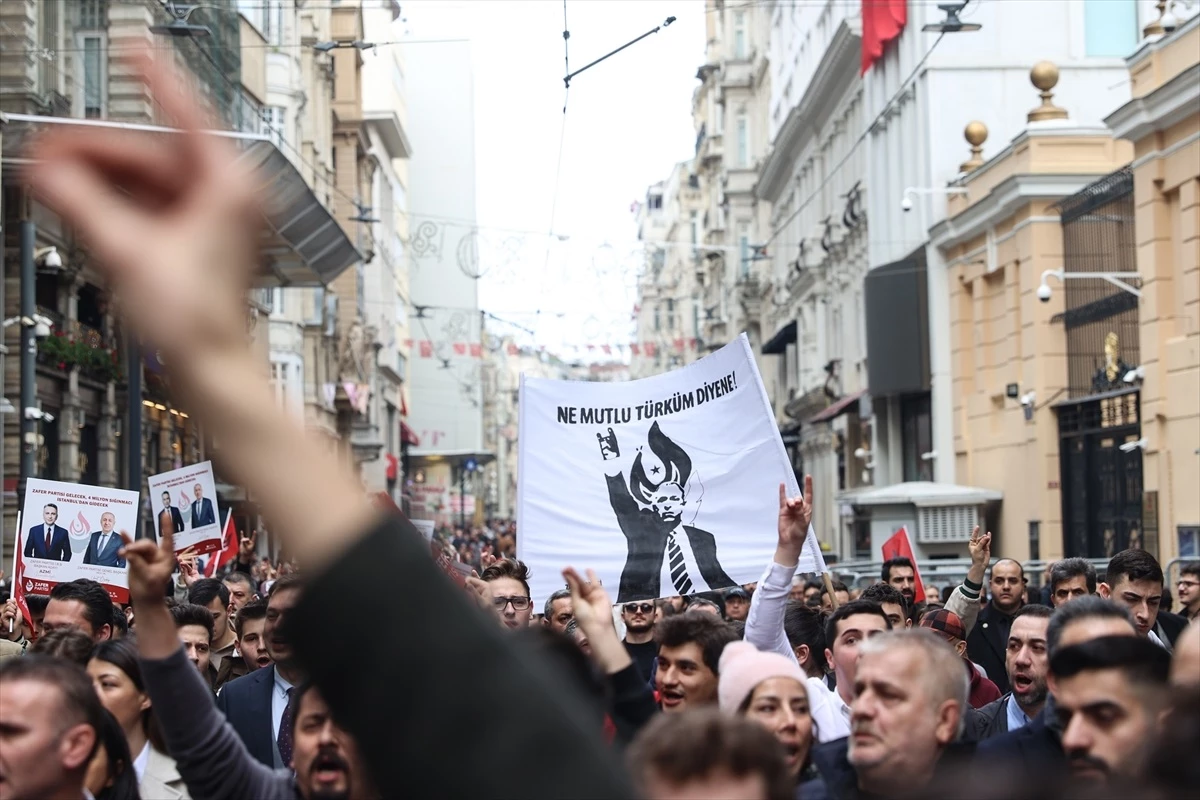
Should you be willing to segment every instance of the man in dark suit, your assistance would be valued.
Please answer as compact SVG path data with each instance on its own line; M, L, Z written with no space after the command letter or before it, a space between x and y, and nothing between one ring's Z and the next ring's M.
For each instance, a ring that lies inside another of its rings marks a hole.
M627 559L619 584L617 603L659 597L664 579L673 586L674 594L685 596L707 590L719 590L735 585L718 561L715 536L711 533L682 523L684 508L687 504L686 488L692 473L692 463L686 452L666 436L655 421L648 434L648 445L666 472L657 483L647 476L640 451L633 459L627 486L620 462L605 475L611 505L628 546ZM619 447L611 428L608 437L598 434L604 459L620 458ZM650 468L653 474L661 470L657 465Z
M1164 573L1154 556L1142 549L1127 549L1113 556L1108 565L1104 581L1098 585L1098 594L1126 608L1132 613L1139 634L1151 639L1171 653L1175 642L1187 623L1183 617L1159 610L1164 592Z
M66 561L71 561L71 552L68 530L57 525L58 507L53 503L47 503L43 509L43 524L29 528L24 549L24 557L29 558Z
M125 560L118 555L123 543L120 537L114 532L115 522L115 515L111 512L106 511L100 516L101 530L92 533L84 557L85 564L109 567L124 568L126 564Z
M163 507L157 516L158 535L160 540L163 536L165 528L169 527L172 534L181 532L185 529L181 511L172 505L170 491L164 491L162 495Z
M304 677L294 660L291 645L281 632L281 627L291 608L300 601L301 585L297 577L290 575L278 579L273 585L267 601L267 615L263 633L268 653L274 662L271 666L260 669L224 684L216 696L217 706L240 737L252 756L265 765L275 768L289 767L291 759L291 721L285 713L294 688L302 685Z
M194 493L195 499L191 505L191 528L196 529L204 526L216 524L216 517L211 499L204 498L201 484L197 483L194 487Z
M967 638L967 654L970 660L981 666L1004 695L1012 691L1006 671L1006 652L1013 616L1021 607L1025 578L1021 564L1011 559L1001 559L992 566L990 583L991 601L980 613L977 622Z

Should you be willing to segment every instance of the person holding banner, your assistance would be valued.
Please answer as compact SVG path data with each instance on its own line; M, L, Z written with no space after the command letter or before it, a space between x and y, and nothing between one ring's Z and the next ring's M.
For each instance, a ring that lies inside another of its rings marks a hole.
M60 513L56 503L46 503L43 508L43 523L29 528L25 543L24 557L70 562L72 553L67 529L55 524Z

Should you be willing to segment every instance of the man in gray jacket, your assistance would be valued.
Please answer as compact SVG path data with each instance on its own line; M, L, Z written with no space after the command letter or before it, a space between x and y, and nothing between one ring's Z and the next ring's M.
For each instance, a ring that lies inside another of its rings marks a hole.
M239 737L217 710L210 690L185 655L164 598L174 565L172 537L168 532L157 545L153 540L126 541L130 593L138 619L138 646L143 677L168 750L193 799L251 797L261 800L308 800L314 796L344 800L373 800L379 795L368 775L355 739L334 723L330 711L319 691L308 684L293 688L280 733L289 740L292 769L273 770L252 757Z

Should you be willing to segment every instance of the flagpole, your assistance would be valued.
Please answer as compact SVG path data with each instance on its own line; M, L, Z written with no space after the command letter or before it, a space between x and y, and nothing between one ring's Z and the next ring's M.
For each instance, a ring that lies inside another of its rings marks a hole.
M837 610L839 603L836 597L830 575L828 572L822 572L822 578L827 593L830 599L832 610Z
M18 571L18 558L21 546L21 512L19 509L16 516L16 527L14 537L14 546L12 564L12 584L13 588L11 595L15 599L17 591L17 582L19 578ZM10 635L14 632L14 619L10 619L8 631Z

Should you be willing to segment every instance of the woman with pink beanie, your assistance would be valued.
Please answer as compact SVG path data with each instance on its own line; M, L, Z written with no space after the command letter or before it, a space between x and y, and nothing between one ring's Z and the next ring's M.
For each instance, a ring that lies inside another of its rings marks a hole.
M809 755L816 736L815 724L811 714L804 673L795 662L776 653L759 651L749 642L737 641L726 646L719 661L718 701L721 710L745 716L758 722L771 731L784 747L788 767L798 784L810 767Z

